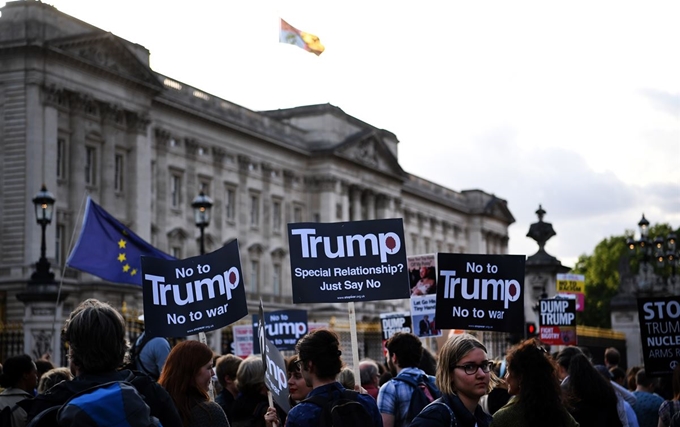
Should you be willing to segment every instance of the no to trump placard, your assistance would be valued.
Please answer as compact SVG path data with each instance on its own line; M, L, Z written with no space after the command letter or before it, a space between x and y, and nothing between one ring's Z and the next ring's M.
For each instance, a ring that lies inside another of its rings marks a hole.
M381 220L337 223L297 223L288 225L293 297L294 303L340 302L363 301L409 298L409 278L404 243L403 223L401 219L385 219Z
M308 333L308 322L307 311L303 310L282 310L264 314L264 320L266 337L280 350L295 350L295 347L300 338ZM256 335L256 330L259 323L259 315L253 315L253 334ZM255 340L253 352L260 353L259 341Z
M654 376L671 375L674 369L680 362L680 296L669 297L639 298L638 303L639 320L645 371L648 376Z
M238 243L234 241L211 253L183 260L166 260L150 257L142 257L143 292L146 332L152 336L181 337L222 328L248 315L241 270Z
M523 334L524 328L524 300L523 295L525 268L525 255L476 255L439 253L437 258L438 276L436 310L436 326L440 329L482 330Z

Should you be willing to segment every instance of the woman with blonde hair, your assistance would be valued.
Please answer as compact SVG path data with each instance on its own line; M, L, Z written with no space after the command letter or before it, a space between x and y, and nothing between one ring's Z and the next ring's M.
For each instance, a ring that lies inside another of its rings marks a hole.
M439 352L439 359L436 376L436 384L443 395L426 407L421 412L411 423L411 427L448 427L453 424L462 427L488 427L491 421L491 416L485 413L479 405L479 399L489 391L492 362L488 360L486 347L476 338L469 334L460 334L448 339Z
M210 401L208 392L214 372L212 366L213 352L208 346L198 341L188 340L176 345L171 351L166 360L158 383L165 388L172 398L179 413L184 427L230 427L223 409L217 403Z

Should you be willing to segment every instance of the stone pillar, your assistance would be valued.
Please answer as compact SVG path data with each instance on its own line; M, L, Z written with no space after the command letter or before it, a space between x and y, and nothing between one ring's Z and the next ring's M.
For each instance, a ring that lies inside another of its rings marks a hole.
M361 213L361 196L362 196L360 187L354 186L350 187L351 207L351 212L350 221L357 221L363 219Z
M150 120L145 116L133 113L128 113L127 118L130 153L130 173L127 180L129 193L126 189L126 196L127 216L134 221L135 232L144 240L151 241L151 145L148 127Z
M340 197L342 205L342 216L341 221L350 221L350 203L349 194L350 188L348 184L342 181L341 186L341 195Z
M57 366L62 366L61 353L62 304L55 305L55 301L34 301L26 303L23 321L24 333L24 352L36 360L46 353L50 353L51 361Z
M101 158L101 179L100 183L101 191L101 205L115 213L114 206L117 206L116 199L114 178L115 174L116 138L117 131L115 127L116 116L121 112L114 104L100 103L99 108L101 120L102 138L103 140ZM125 182L127 188L131 184L130 180L126 179Z
M476 216L471 218L468 227L468 234L467 249L469 253L478 254L485 254L486 250L484 242L484 237L482 233L482 219Z
M376 219L376 197L374 192L367 190L364 195L365 199L366 207L366 220L372 220Z
M337 183L338 183L337 179L331 176L318 177L320 208L319 206L320 222L333 222L337 221L336 217Z
M155 200L155 206L152 205L154 219L154 223L160 231L157 236L157 246L169 253L170 249L166 232L169 207L168 196L169 175L168 164L168 148L169 142L172 136L169 131L159 128L155 128L154 132L155 148L155 153L151 156L156 159L155 176L151 177L155 194L152 194L152 204Z

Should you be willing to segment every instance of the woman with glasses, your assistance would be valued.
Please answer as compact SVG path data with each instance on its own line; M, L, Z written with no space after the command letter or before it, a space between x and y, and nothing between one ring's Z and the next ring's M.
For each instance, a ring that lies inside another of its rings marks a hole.
M448 339L439 352L439 362L437 367L436 384L443 396L426 407L411 423L411 427L425 427L436 426L447 427L454 425L461 427L488 427L491 421L491 416L485 413L478 404L481 397L489 391L492 363L488 360L486 347L472 335L466 334L461 334Z
M520 426L535 427L549 425L557 427L577 427L578 425L562 404L560 383L557 374L557 366L548 353L540 346L536 340L527 340L509 351L507 357L507 367L506 380L508 393L513 396L507 405L497 411L493 416L492 427L507 427Z

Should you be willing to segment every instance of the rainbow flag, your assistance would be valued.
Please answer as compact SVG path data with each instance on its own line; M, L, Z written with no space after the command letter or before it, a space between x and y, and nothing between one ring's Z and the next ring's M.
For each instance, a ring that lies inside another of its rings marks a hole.
M317 36L301 31L287 23L284 19L280 19L280 30L279 41L282 43L291 44L313 53L319 56L325 49Z

